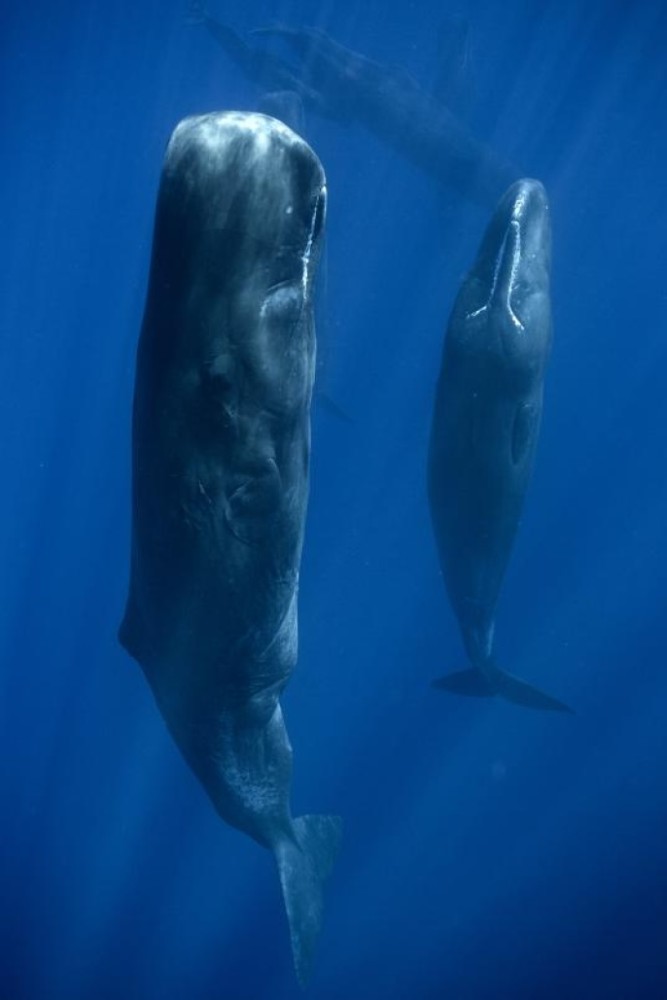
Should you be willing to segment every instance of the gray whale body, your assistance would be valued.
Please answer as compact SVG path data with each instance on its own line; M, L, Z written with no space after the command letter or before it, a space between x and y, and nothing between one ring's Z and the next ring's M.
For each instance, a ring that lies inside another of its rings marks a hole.
M514 183L502 198L488 226L476 260L455 301L446 336L432 422L428 466L428 488L431 516L446 588L461 631L471 668L449 675L435 682L436 687L467 695L500 695L516 703L534 708L570 711L565 704L497 667L493 657L495 609L511 552L532 470L542 414L544 374L550 349L552 332L549 286L551 242L548 202L541 182L525 179Z
M340 820L330 816L292 817L289 801L292 755L279 700L297 659L297 594L308 492L311 398L315 359L312 293L326 206L325 174L310 146L283 124L263 115L228 112L184 119L174 130L165 155L157 203L149 283L137 355L133 419L131 576L125 615L118 634L122 645L141 665L169 731L223 819L274 852L288 918L297 977L305 982L322 918L322 883L338 850Z

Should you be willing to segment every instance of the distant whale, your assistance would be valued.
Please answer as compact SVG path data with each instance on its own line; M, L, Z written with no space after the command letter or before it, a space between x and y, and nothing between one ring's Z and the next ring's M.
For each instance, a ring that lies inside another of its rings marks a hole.
M485 143L478 139L437 96L427 91L404 69L378 62L340 44L318 28L293 28L278 26L256 30L254 34L283 39L301 59L301 86L305 104L316 112L344 123L358 123L428 175L440 186L448 186L471 201L484 206L493 206L506 187L517 178L517 171Z
M292 28L282 25L254 30L253 36L282 39L298 57L295 65L260 46L247 44L232 28L210 15L200 0L190 3L191 22L202 24L244 75L264 90L289 92L299 96L306 111L346 124L358 123L433 179L439 187L450 188L475 203L491 207L519 173L484 142L478 139L451 109L460 109L465 101L461 91L466 75L461 64L468 54L467 27L463 21L456 25L452 19L441 35L444 45L436 93L425 90L407 71L395 66L378 62L340 44L319 28Z
M536 180L519 180L504 194L489 224L476 261L457 295L446 336L431 430L428 475L430 510L445 584L460 627L471 669L448 675L434 683L440 688L466 695L499 695L527 707L568 711L568 706L498 668L492 656L496 604L511 552L533 466L542 412L543 382L552 333L549 287L551 240L548 204L543 186Z
M276 90L263 93L258 102L257 111L275 118L287 125L295 132L302 137L306 137L305 113L302 99L296 91L290 90Z
M324 170L308 145L283 124L261 114L221 113L185 119L177 126L167 147L157 204L149 286L137 356L133 424L133 521L130 589L119 640L142 667L170 732L222 818L273 851L280 876L298 979L308 976L322 913L322 884L338 849L340 820L330 816L292 817L289 803L292 755L279 700L297 660L297 593L308 489L311 397L315 358L312 290L325 216L326 191Z

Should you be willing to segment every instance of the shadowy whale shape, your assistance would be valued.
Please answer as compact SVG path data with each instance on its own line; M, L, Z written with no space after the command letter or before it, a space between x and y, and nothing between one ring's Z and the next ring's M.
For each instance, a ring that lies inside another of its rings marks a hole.
M275 118L287 125L302 138L306 138L306 128L303 102L299 94L293 90L274 90L263 93L258 101L257 110L262 113Z
M476 86L475 85L469 25L465 18L455 15L444 15L437 31L437 72L431 89L434 96L462 121L468 118L475 99Z
M461 287L450 318L436 394L429 451L428 488L431 515L446 589L458 620L471 669L449 675L434 683L437 687L467 695L500 695L516 703L534 708L570 711L563 703L498 668L492 656L495 609L515 537L533 465L542 412L544 375L550 349L552 330L549 288L551 240L548 204L543 186L536 180L520 180L506 192L488 226L476 262Z
M307 980L321 920L323 883L338 849L341 822L334 816L291 816L289 800L293 756L278 700L297 660L297 593L308 489L311 397L315 358L312 291L325 215L326 191L324 170L308 145L284 125L264 115L229 112L184 119L175 129L166 152L157 203L149 285L137 356L133 421L133 521L130 589L119 641L142 667L168 729L222 818L273 852L279 870L298 980Z
M202 24L244 74L263 89L292 91L299 94L306 109L345 124L358 123L431 177L439 185L449 186L467 198L486 207L493 207L502 193L518 176L516 169L506 163L487 145L475 137L438 97L424 89L410 74L400 68L380 63L341 45L317 28L291 28L280 25L255 30L252 35L279 38L290 46L299 59L298 67L263 48L249 46L235 31L211 16L200 3L191 6L194 21ZM440 92L453 83L442 80L437 84ZM465 38L453 43L457 50L466 44Z

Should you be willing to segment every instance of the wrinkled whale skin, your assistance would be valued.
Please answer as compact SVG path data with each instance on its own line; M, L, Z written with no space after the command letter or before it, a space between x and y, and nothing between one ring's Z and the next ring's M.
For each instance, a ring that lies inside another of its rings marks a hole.
M297 594L308 492L311 398L315 361L312 289L325 216L326 190L323 168L308 145L283 124L265 115L230 112L187 118L176 127L166 151L157 204L149 285L137 356L133 420L131 580L119 641L142 667L168 729L222 818L274 852L281 878L299 979L307 978L321 915L321 883L336 853L340 825L336 817L292 817L289 803L292 753L278 700L297 660Z

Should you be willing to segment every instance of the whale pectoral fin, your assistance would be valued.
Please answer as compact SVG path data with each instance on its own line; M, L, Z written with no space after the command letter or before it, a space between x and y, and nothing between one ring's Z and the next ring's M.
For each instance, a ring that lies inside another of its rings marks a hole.
M437 35L437 54L438 62L436 75L432 88L433 96L459 118L468 118L474 102L475 94L472 66L469 23L462 17L454 15L447 15L442 19Z
M341 821L339 817L323 815L308 815L297 818L294 822L297 841L284 840L274 850L288 919L294 961L297 977L301 985L305 986L310 974L315 948L320 930L323 909L322 886L331 869L339 849L341 834Z
M437 679L431 683L434 688L465 696L482 697L492 696L498 693L496 688L488 681L480 671L474 668L468 668Z

